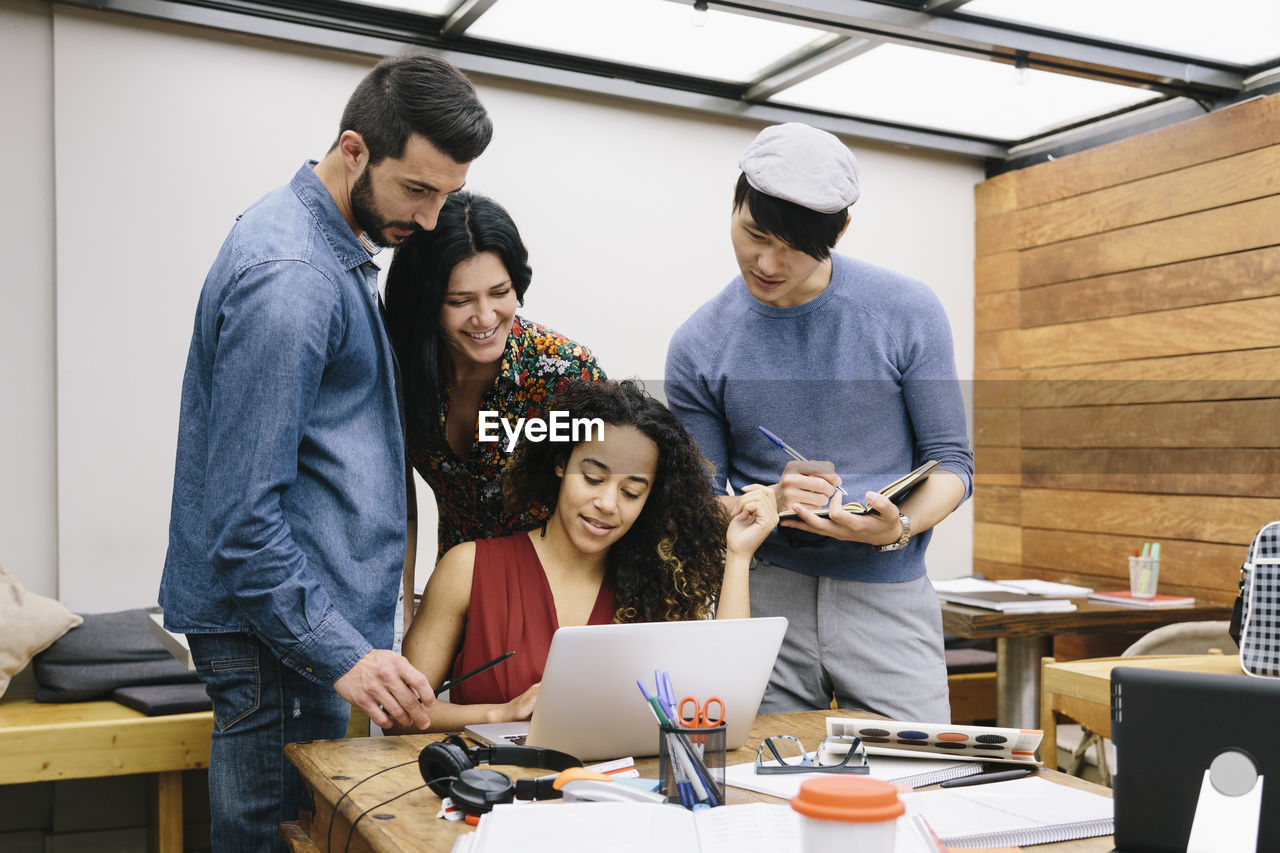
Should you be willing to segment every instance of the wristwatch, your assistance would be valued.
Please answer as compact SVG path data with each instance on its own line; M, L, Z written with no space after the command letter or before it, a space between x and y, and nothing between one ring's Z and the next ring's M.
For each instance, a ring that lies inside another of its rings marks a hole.
M909 517L899 512L899 518L902 530L898 540L892 543L876 547L877 552L895 551L905 547L910 538L911 533Z

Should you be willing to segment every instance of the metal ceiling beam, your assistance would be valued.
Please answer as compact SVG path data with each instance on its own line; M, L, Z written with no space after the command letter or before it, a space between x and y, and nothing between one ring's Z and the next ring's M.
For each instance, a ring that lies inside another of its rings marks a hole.
M853 35L877 37L920 47L1000 56L1012 60L1018 50L1028 52L1032 68L1063 71L1157 88L1175 94L1218 96L1239 91L1243 75L1230 67L1134 47L1120 47L1085 38L1045 32L1001 22L935 15L866 0L710 0L716 10L744 13L767 19L827 28Z
M461 0L446 17L441 29L442 38L450 39L459 37L478 19L495 4L498 0Z
M743 96L744 100L751 102L761 102L775 94L870 50L881 42L872 39L852 38L827 34L766 70L748 86Z
M952 12L971 1L969 0L924 0L922 11L929 14L944 14Z

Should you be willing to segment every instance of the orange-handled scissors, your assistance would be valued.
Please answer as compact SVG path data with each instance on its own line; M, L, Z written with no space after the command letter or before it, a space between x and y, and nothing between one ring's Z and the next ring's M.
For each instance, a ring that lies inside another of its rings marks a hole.
M705 729L716 728L724 723L726 714L725 704L719 697L713 696L701 703L691 696L686 696L681 699L677 707L677 716L681 724L686 728ZM692 714L688 714L685 710L688 705L692 705Z

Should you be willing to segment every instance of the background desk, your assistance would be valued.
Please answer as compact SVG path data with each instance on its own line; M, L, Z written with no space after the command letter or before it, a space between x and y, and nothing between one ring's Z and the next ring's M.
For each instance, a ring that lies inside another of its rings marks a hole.
M1044 661L1042 681L1041 726L1045 734L1040 756L1047 761L1049 756L1056 756L1056 725L1055 712L1060 712L1072 718L1086 728L1104 737L1111 737L1110 678L1112 669L1118 666L1128 666L1156 669L1243 675L1238 655L1200 655L1110 657L1067 662Z
M1052 639L1056 634L1144 631L1175 622L1229 619L1231 606L1197 602L1195 606L1186 608L1152 609L1111 605L1084 599L1074 599L1078 606L1076 611L1065 613L1010 614L940 601L945 633L967 638L997 638L997 721L999 725L1021 728L1036 728L1040 725L1041 659L1052 656Z
M448 851L457 835L471 829L464 823L438 820L439 799L422 785L415 759L424 745L441 737L437 735L413 735L287 745L286 754L297 765L315 800L315 814L304 813L296 824L286 824L281 828L293 853L321 853L344 850L350 825L363 810L403 793L397 800L374 810L359 822L349 850L388 853ZM824 734L826 716L858 716L849 711L809 711L758 717L746 746L728 753L728 764L754 760L756 748L765 736L784 733L798 736L806 745L815 746ZM1113 849L1110 836L1036 847L1045 853L1102 853ZM353 784L377 771L403 762L407 764L368 780L343 802L333 823L331 844L326 838L335 803ZM730 804L759 801L778 802L774 797L734 788L726 788ZM1041 774L1067 785L1109 794L1104 788L1059 773L1041 770ZM636 765L644 777L657 777L657 758L639 760ZM546 774L544 770L502 767L503 772L526 779ZM548 804L534 807L555 808Z

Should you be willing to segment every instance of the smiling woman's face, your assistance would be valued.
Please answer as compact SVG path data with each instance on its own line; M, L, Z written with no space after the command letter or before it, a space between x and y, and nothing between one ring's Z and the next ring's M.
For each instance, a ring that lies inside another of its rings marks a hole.
M453 361L489 365L500 361L510 331L518 302L510 276L499 256L493 252L484 252L459 263L451 272L447 292L439 314L439 330Z

